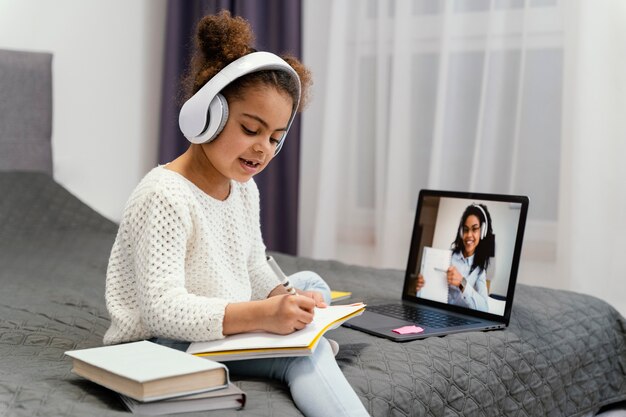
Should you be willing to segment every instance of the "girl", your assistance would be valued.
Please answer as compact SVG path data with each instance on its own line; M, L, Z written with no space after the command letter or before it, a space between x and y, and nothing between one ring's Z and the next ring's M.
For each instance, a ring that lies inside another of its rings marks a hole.
M485 205L471 204L465 210L461 218L457 235L452 245L451 266L448 271L449 292L448 297L448 303L488 312L488 293L486 272L490 262L490 258L493 254L494 237L489 213Z
M148 173L133 192L126 206L109 262L106 285L106 298L111 324L104 337L105 345L149 338L165 344L164 339L190 342L218 339L228 335L257 330L286 334L302 328L312 321L315 307L325 307L330 301L329 288L319 276L311 272L302 272L289 277L301 296L288 295L266 262L259 221L259 192L252 178L267 166L279 149L294 113L303 106L310 81L309 71L294 58L285 57L284 61L294 70L297 77L283 70L267 69L242 75L226 85L220 92L227 108L222 129L214 138L198 143L194 140L186 152L171 162ZM263 359L225 363L233 375L258 376L280 379L288 385L296 405L307 416L368 415L363 405L339 369L328 341L323 338L312 357ZM192 96L230 63L252 53L253 34L247 21L224 12L216 16L206 16L197 26L196 47L187 81Z
M486 272L491 258L495 251L495 238L492 227L489 212L486 206L482 204L472 204L467 206L461 217L458 228L458 232L452 245L451 265L447 271L447 277L449 289L448 296L448 303L488 312L488 293ZM423 275L419 273L415 290L419 291L424 286L425 282Z

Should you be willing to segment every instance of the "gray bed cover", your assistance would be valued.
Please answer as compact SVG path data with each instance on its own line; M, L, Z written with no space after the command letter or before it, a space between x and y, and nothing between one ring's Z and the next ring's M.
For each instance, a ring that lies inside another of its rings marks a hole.
M469 333L399 344L344 328L335 329L328 334L341 345L337 360L349 380L373 416L578 416L597 410L600 406L626 399L626 321L611 306L596 298L570 292L519 285L509 329L502 331ZM0 416L119 416L128 414L114 393L70 373L71 361L62 354L67 350L99 346L109 322L104 304L104 279L108 256L116 233L116 225L97 214L44 174L9 172L0 175ZM336 289L353 291L356 299L394 297L403 279L401 271L358 267L330 261L319 261L276 254L277 259L287 272L305 269L316 270ZM213 415L286 416L301 415L294 406L286 389L279 383L256 380L237 380L237 384L249 394L245 410L208 413ZM380 285L381 278L393 284L388 287ZM207 413L191 413L184 416L203 415Z

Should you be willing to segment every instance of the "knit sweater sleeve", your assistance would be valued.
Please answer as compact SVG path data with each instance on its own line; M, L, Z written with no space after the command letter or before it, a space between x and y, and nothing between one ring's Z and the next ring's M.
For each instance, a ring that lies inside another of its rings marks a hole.
M194 232L190 207L181 196L170 192L161 192L157 189L154 193L139 199L123 221L112 253L107 276L107 305L112 317L112 325L104 342L114 343L136 339L145 335L137 334L137 328L148 335L188 341L199 341L223 338L222 327L227 300L202 296L188 292L185 286L185 260L189 250L187 247L190 235ZM136 294L126 294L124 289L130 289Z

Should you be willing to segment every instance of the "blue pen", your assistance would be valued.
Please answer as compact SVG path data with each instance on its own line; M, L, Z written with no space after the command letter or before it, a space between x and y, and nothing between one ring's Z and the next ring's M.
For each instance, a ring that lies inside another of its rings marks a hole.
M273 257L268 255L266 258L269 265L284 287L288 293L293 295L297 295L297 293L290 283L288 278L281 269L276 262Z

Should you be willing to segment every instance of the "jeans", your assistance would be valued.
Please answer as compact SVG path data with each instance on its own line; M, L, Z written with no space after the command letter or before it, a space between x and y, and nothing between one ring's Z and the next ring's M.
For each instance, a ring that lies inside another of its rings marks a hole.
M283 382L288 386L295 404L306 417L323 416L369 416L364 406L344 376L336 361L329 343L325 338L321 338L313 355L304 357L292 357L259 359L224 362L231 375L268 378ZM311 290L321 292L327 304L330 305L330 290L328 286L320 276L313 272L301 271L289 277L293 286L302 290ZM182 350L186 350L188 343L158 338L154 342Z

